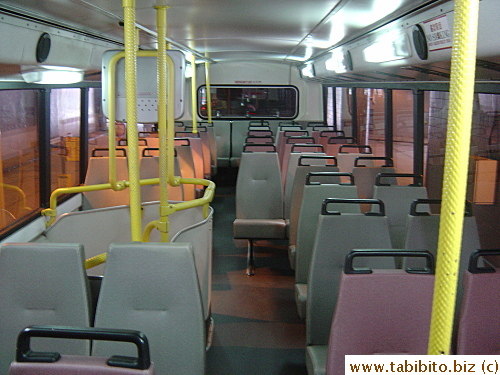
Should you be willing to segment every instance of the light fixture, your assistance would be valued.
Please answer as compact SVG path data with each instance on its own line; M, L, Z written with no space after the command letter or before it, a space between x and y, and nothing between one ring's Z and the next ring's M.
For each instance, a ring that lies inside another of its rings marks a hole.
M68 84L80 82L84 79L84 73L82 70L73 68L65 67L42 66L22 70L21 73L23 79L26 83L47 84Z
M363 53L365 61L377 63L397 60L411 57L411 52L407 35L403 33L389 33L368 47L364 49Z
M348 72L346 71L352 70L352 63L351 56L349 51L343 52L339 49L332 51L331 58L325 61L325 68L330 71L333 71L338 74Z
M315 72L314 65L311 63L309 63L305 65L300 69L301 75L303 77L311 77L309 78L315 77Z
M193 75L193 68L191 64L190 63L186 63L185 70L185 78L191 78Z

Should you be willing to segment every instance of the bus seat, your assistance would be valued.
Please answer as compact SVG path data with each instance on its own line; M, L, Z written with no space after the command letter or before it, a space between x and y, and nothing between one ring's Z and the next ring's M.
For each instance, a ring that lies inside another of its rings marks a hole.
M286 223L283 217L283 196L278 157L277 152L244 152L242 155L241 164L239 168L236 185L236 218L233 224L234 239L248 239L247 275L253 275L254 271L253 254L253 239L286 239Z
M190 132L186 133L194 136L190 136L181 138L175 138L175 144L178 145L184 140L189 140L189 145L191 150L191 154L194 170L194 178L199 179L204 179L204 167L203 154L201 140L198 135ZM201 196L200 192L204 186L199 185L195 185L196 193L196 198Z
M356 143L353 137L339 136L334 136L332 137L328 137L327 140L325 148L327 155L337 156L341 147L344 145L352 144Z
M373 198L382 200L384 202L386 214L389 220L389 228L393 245L392 247L396 249L402 249L405 247L406 227L406 222L411 204L416 199L427 199L427 189L421 185L422 176L411 174L391 174L383 173L376 175ZM413 178L416 183L409 185L392 185L382 182L387 178Z
M196 178L194 162L191 146L191 142L189 138L182 139L175 139L175 150L178 156L179 164L182 178ZM184 199L187 201L196 199L196 185L192 184L182 184L183 190Z
M124 244L112 244L109 249L105 272L98 301L95 322L95 327L138 330L147 336L150 348L151 359L158 374L195 375L203 375L205 368L205 332L201 298L192 249L189 244L155 243L128 243ZM120 352L126 355L134 355L133 349L123 343L95 341L92 348L92 356L109 356Z
M328 142L328 138L338 136L345 136L345 135L344 131L340 131L332 130L327 126L314 126L311 135L315 138L315 142L323 145L325 149L326 149Z
M111 189L85 192L83 194L83 210L91 209L109 207L129 204L129 189L125 189L120 191L115 191ZM109 157L90 157L87 172L84 184L85 186L109 183ZM128 174L127 157L116 157L116 177L117 181L128 180Z
M159 177L159 158L156 156L143 156L140 161L140 179L151 179ZM158 184L153 185L145 185L141 186L141 199L143 202L156 201L160 200L160 189ZM184 199L182 185L176 186L172 186L168 185L168 200L183 201ZM178 157L174 157L174 176L181 176L179 161Z
M210 143L210 132L206 126L202 126L198 125L197 128L197 133L192 133L193 126L185 127L185 131L192 134L198 134L201 140L203 159L204 171L204 175L206 179L210 179L212 175L212 168L214 160L212 156L212 149Z
M313 154L324 155L323 147L321 145L312 143L298 143L292 145L290 152L285 156L286 160L281 168L283 186L286 191L286 186L288 178L290 178L293 185L293 179L298 163L298 155L303 154ZM292 161L292 164L289 162Z
M352 182L349 184L335 184L331 183L325 184L310 182L314 175L330 176L330 178L339 179L341 174L330 172L314 172L308 174L305 187L297 225L297 233L295 245L295 298L299 315L301 318L305 318L306 314L307 294L307 286L310 269L311 261L317 230L319 230L318 223L323 203L327 198L357 199L357 188ZM361 213L359 204L352 204L347 203L336 205L336 209L344 213ZM321 230L327 230L327 227L322 227Z
M195 264L199 281L205 321L210 318L211 295L212 285L212 265L213 243L212 239L213 217L213 208L209 207L209 215L205 218L199 216L200 210L183 210L192 213L197 216L191 220L194 224L185 226L172 236L170 241L173 243L190 243L193 249ZM171 222L178 221L175 216ZM187 212L182 213L187 214Z
M296 242L298 221L302 202L304 186L305 186L308 173L317 172L338 172L335 157L318 154L319 155L300 155L299 158L293 182L288 182L285 187L285 219L287 222L289 245L289 258L292 269L295 269L295 246ZM333 183L338 183L337 177L335 176L328 180ZM334 162L331 164L327 163Z
M379 211L368 214L339 213L328 209L329 205L348 204L376 204L375 200L348 199L334 199L330 198L325 200L318 221L317 231L312 254L307 289L306 326L306 342L308 346L307 354L323 349L319 347L328 345L333 314L336 303L341 272L343 268L346 255L354 249L391 249L391 243L387 219L385 215L382 202L378 201ZM374 268L394 268L394 259L388 258L379 258L365 257L359 260L360 266Z
M412 203L407 221L407 232L405 244L405 249L410 250L418 250L425 249L431 252L437 259L437 250L438 244L440 215L421 211L420 209L429 205L439 204L442 200L432 199L417 199ZM463 293L462 280L463 275L468 266L469 258L472 252L481 248L476 219L472 216L470 204L467 201L466 205L462 236L461 254L459 268L457 294L457 307L455 310L457 314ZM405 267L419 267L416 258L407 258L402 265Z
M17 337L20 331L27 326L35 324L90 326L90 300L88 283L83 264L84 258L83 245L74 243L11 243L2 245L0 249L0 315L0 373L6 374L10 364L15 358ZM90 345L86 341L37 339L32 348L37 351L54 351L71 355L90 355Z
M349 253L344 270L341 274L339 291L335 314L331 328L327 354L326 375L342 375L345 370L345 355L381 355L388 354L423 355L427 354L434 281L433 256L425 251L412 254L426 259L427 267L419 273L411 273L398 269L382 269L364 270L358 270L352 266L355 257L374 256L390 257L411 255L404 251L369 251L360 250Z
M395 173L392 160L392 158L363 156L356 158L352 172L354 177L360 199L372 199L376 176L380 173ZM379 166L368 167L365 161L374 162L378 160L386 161L383 165ZM392 185L397 185L397 179L388 177L386 181Z
M493 257L500 258L500 250L496 249L494 250L479 250L471 254L468 268L465 272L463 278L463 286L464 290L458 327L457 350L457 355L500 355L500 316L498 313L500 310L500 268L496 268L489 265L487 267L479 266L478 263L481 257Z
M192 148L193 160L195 168L195 174L196 178L205 178L210 172L210 160L209 155L206 155L207 151L204 151L204 145L200 133L194 133L191 131L183 131L181 132L177 131L175 137L181 138L190 138L190 144Z
M290 129L284 130L287 127L280 127L278 132L277 134L277 138L276 142L277 150L279 156L280 164L281 165L282 156L283 152L284 146L288 137L292 137L308 136L309 132L305 130L301 130L301 128L297 127L291 127Z
M337 157L340 172L344 172L351 173L354 167L355 161L358 157L369 156L373 156L371 147L367 145L348 144L340 145ZM364 165L369 167L373 167L374 165L373 161L369 160L364 160ZM358 151L353 153L352 150Z
M286 171L282 169L282 180L284 188L284 216L287 221L290 217L291 200L292 196L292 190L294 183L296 172L298 167L298 163L301 156L311 155L324 156L326 155L323 152L319 151L316 152L313 147L310 151L304 151L292 152L289 156L288 165ZM321 163L324 163L324 160L315 159L311 162L321 165ZM312 144L304 144L304 146L317 146ZM303 145L297 144L296 146L301 146ZM303 178L302 182L304 183L305 179Z
M292 147L298 144L314 144L314 138L307 136L291 136L285 138L284 143L280 152L278 148L278 152L280 163L280 170L282 174L282 180L284 173L285 175L287 170L290 153L292 152ZM317 146L313 149L318 150Z

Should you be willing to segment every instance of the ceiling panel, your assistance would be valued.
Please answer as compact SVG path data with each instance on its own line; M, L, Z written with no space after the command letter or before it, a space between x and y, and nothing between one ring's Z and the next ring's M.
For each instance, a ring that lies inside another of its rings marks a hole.
M201 53L209 53L212 59L221 60L231 58L231 52L237 52L239 56L246 51L249 59L254 51L255 58L259 58L302 60L320 53L329 47L346 39L346 35L361 35L392 16L401 14L430 1L426 0L294 0L280 1L258 0L247 1L235 0L170 0L167 18L168 37ZM122 0L0 0L0 6L24 12L43 19L57 21L79 30L114 40L122 40L123 31L119 23L122 17ZM151 30L155 30L154 0L138 0L136 8L137 23ZM145 46L154 46L154 41L147 34L141 33L141 43Z

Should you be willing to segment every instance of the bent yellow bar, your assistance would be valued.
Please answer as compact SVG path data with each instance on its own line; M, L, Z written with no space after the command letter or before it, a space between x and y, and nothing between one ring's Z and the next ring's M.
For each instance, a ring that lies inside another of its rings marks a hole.
M213 199L215 192L215 185L212 181L201 179L184 179L180 178L181 182L184 183L194 184L207 186L207 187L202 198L196 199L191 201L181 202L169 205L170 214L182 210L196 207L203 206L203 212L205 219L208 215L208 208L209 204ZM88 259L85 262L85 269L91 268L106 262L106 253L104 253ZM160 221L153 221L146 225L142 239L142 242L148 242L151 231L161 225Z
M212 110L211 93L211 89L210 68L210 64L207 60L205 63L206 94L207 108L208 123L212 125Z
M115 144L116 132L115 126L116 120L116 66L119 60L125 57L125 52L121 51L112 56L109 64L107 77L108 83L107 87L108 91L108 138L109 160L109 181L112 187L112 189L117 191L122 189L122 182L118 183L116 177L116 142Z
M159 216L160 218L158 228L161 233L161 242L168 242L169 223L168 214L166 216L164 207L168 205L168 177L167 173L168 165L168 156L165 152L167 145L166 139L167 119L167 55L166 51L167 47L165 38L166 34L166 13L168 6L155 6L158 37L157 66L158 90L158 122L160 149L159 170L160 186L159 184L160 194L160 205ZM173 96L173 77L169 75L171 84L169 85L171 88L168 97Z
M192 74L191 81L191 97L192 119L192 126L193 128L192 133L197 133L197 105L196 84L196 58L194 54L192 54L191 57Z
M449 354L451 345L461 243L466 194L467 172L470 145L472 112L476 58L477 31L479 4L479 0L456 0L455 5L454 34L451 67L450 92L450 106L449 110L442 201L433 305L428 354Z
M137 34L135 26L135 0L123 0L124 20L125 56L125 76L126 98L127 127L128 157L129 184L130 190L130 219L131 241L140 241L142 233L141 212L141 201L140 192L138 130L137 125Z

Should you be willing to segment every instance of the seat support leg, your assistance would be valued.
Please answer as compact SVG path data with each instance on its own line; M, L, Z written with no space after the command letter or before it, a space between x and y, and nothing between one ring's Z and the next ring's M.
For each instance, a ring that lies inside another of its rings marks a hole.
M248 241L247 266L246 275L248 276L252 276L255 274L254 255L253 242L250 238Z

